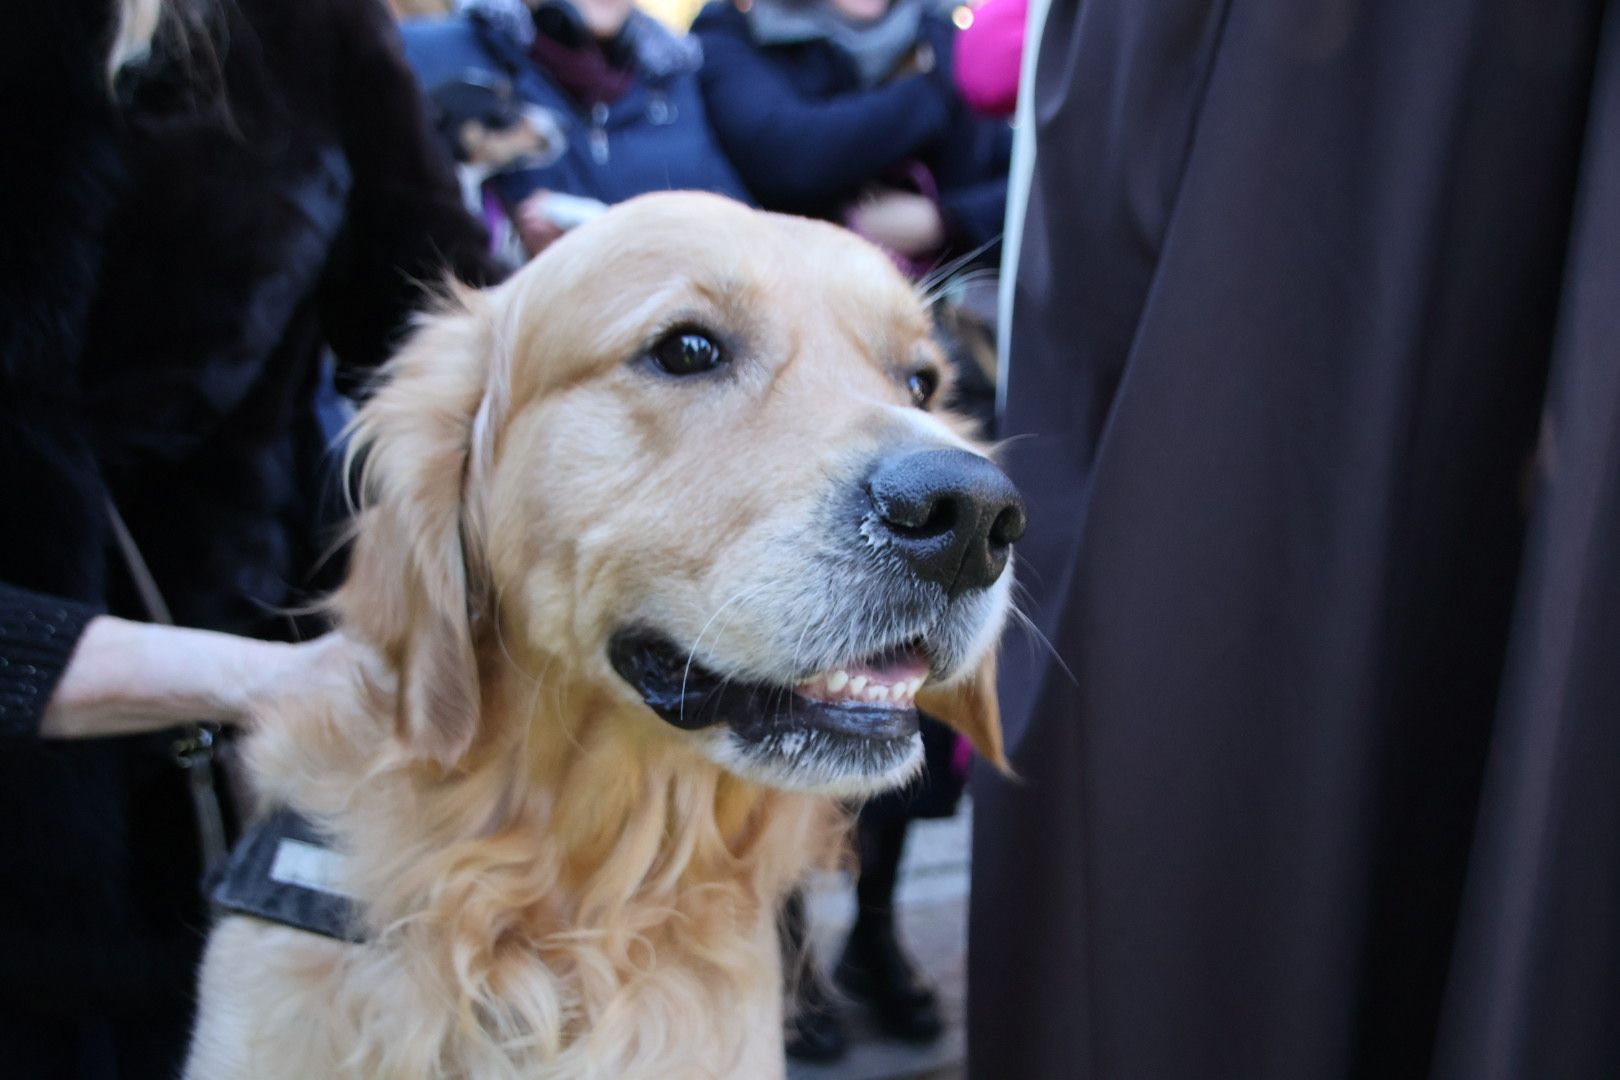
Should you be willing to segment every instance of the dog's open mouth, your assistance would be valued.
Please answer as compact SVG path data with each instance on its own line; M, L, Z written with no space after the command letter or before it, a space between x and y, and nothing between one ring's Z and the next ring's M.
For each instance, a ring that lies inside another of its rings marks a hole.
M917 732L918 716L913 699L929 675L929 658L919 643L909 643L830 670L815 673L790 685L729 679L707 669L662 635L644 630L626 630L614 635L608 650L613 667L664 721L690 731L724 724L740 737L751 741L791 732L817 732L837 738L883 742L909 739Z

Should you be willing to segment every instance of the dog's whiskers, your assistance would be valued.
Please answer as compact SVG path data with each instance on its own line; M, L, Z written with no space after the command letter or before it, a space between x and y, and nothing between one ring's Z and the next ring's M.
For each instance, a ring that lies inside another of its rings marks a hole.
M992 456L998 454L1003 450L1019 443L1038 439L1039 437L1036 433L1024 432L1005 437L997 440L990 444L990 451Z
M926 298L937 288L947 283L953 274L1001 242L1001 235L997 234L977 247L957 257L932 267L917 281L917 288L922 296ZM925 299L925 303L932 302Z
M952 276L940 282L937 287L926 293L921 298L924 306L930 309L949 297L954 292L979 281L994 281L998 276L998 271L991 269L976 269Z
M1060 654L1030 616L1029 616L1014 603L1009 605L1009 614L1026 633L1026 637L1031 638L1040 644L1057 664L1072 684L1078 685L1077 679Z
M811 627L807 621L802 628L793 650L791 662L789 670L796 674L802 670L800 666L800 657L806 635ZM791 722L793 712L793 703L795 695L790 691L786 699L787 713Z
M689 650L682 677L680 709L680 719L684 724L686 692L691 668L704 636L719 616L732 605L749 596L757 594L769 586L770 582L760 582L735 594L719 606L704 624Z

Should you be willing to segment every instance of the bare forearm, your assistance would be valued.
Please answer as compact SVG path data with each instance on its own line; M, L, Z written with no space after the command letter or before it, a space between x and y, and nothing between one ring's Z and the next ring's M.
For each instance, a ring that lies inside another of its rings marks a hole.
M212 720L235 724L246 716L257 688L268 686L287 664L294 647L206 631L132 622L109 616L97 616L87 626L42 716L40 737L64 739L110 736L157 730L193 721Z

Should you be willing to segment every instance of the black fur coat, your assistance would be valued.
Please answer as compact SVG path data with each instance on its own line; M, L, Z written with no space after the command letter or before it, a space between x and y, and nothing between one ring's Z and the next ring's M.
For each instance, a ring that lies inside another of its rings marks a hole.
M277 633L271 609L287 602L319 553L318 490L324 462L315 414L318 373L328 349L350 378L384 359L428 283L451 271L475 282L490 275L480 228L462 212L455 183L428 137L414 83L381 0L212 0L182 64L166 53L112 85L106 75L109 0L54 0L13 6L0 51L0 319L0 581L141 616L109 544L104 499L111 492L181 623L254 633ZM193 967L205 927L191 814L180 772L164 758L168 738L0 746L0 1050L11 1075L164 1076L184 1044Z

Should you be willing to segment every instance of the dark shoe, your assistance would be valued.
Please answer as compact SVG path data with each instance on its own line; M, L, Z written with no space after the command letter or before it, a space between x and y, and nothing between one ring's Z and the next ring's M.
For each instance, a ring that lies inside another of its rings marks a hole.
M790 1013L787 1021L785 1047L787 1054L795 1059L818 1063L828 1063L841 1059L848 1050L848 1041L836 1003L819 970L807 970L800 976L796 997L788 1002Z
M886 922L868 926L857 924L834 976L838 985L870 1009L883 1032L892 1037L915 1043L933 1042L943 1034L945 1026L936 994L922 979L898 942L892 924Z

